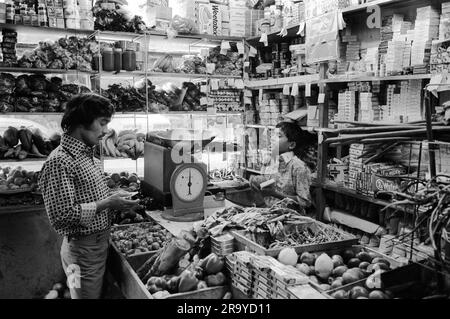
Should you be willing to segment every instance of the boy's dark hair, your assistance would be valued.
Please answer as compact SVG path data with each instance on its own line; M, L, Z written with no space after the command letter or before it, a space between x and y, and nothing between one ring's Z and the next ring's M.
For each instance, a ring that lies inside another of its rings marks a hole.
M308 147L314 143L314 138L310 133L306 132L299 127L296 123L285 122L281 122L277 124L276 128L279 128L284 134L287 138L289 142L296 142L296 146L293 151L296 156L301 159Z
M93 94L85 94L77 95L68 102L61 124L62 129L66 133L70 133L77 127L80 125L87 127L93 123L95 119L102 117L111 117L114 113L114 108L109 99L96 94Z

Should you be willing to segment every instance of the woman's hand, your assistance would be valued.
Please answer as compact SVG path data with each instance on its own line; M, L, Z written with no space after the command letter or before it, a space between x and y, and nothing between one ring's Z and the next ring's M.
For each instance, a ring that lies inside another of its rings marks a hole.
M265 188L261 191L263 196L266 197L273 196L271 197L279 198L283 198L283 196L274 189L276 188L270 187L269 188Z

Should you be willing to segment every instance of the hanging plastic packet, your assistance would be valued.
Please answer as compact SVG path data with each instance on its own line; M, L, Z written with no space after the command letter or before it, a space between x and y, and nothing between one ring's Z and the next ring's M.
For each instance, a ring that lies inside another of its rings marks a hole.
M260 40L258 41L265 44L264 45L266 48L268 45L268 37L267 33L263 33L261 36Z
M289 85L285 84L287 85L284 85L283 90L283 95L288 95L286 96L290 95L290 92Z
M293 83L292 91L291 92L291 96L298 96L299 94L299 88L298 83Z

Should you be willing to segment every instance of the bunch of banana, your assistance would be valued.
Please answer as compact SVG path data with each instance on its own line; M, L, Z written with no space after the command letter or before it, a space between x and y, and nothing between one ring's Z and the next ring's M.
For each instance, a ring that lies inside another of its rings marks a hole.
M116 146L117 145L118 137L117 133L112 128L101 142L101 144L103 151L104 156L115 157L122 157L122 155L118 150Z
M153 68L153 70L157 72L166 72L171 73L175 71L174 65L173 62L173 56L169 55L165 55L161 57L154 63Z
M144 154L144 148L145 134L137 133L134 131L123 131L119 133L116 146L118 151L125 157L129 157L134 160L140 157Z

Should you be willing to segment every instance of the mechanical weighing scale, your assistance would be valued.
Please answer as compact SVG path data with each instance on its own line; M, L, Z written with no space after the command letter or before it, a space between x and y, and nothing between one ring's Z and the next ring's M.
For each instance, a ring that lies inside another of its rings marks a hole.
M178 130L159 132L151 132L147 134L144 156L144 177L143 186L144 192L148 193L165 207L173 207L167 210L161 215L167 220L183 222L200 220L204 218L204 199L208 181L207 166L195 159L195 154L201 153L208 144L215 138L210 131Z

